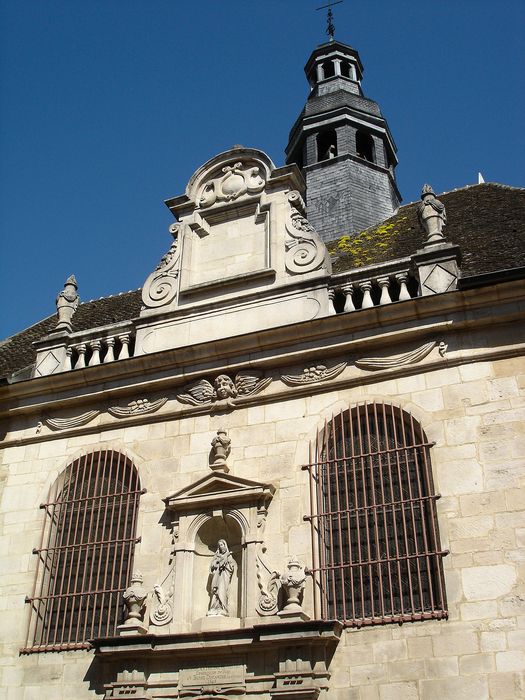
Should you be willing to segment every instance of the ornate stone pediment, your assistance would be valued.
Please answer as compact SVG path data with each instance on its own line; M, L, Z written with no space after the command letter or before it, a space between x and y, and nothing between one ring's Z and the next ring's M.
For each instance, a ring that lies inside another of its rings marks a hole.
M305 320L316 315L315 308L323 314L326 292L316 296L314 305L305 298L302 307L298 302L296 290L287 292L293 299L284 299L283 287L297 284L298 280L323 277L331 273L330 260L325 246L306 218L302 196L305 186L299 170L294 164L277 169L266 154L256 149L237 147L213 157L193 174L184 194L165 202L178 220L170 229L175 241L157 267L149 276L143 288L144 316L179 310L188 315L188 308L211 303L237 303L245 296L250 298L250 308L245 311L251 327L256 319L263 327L269 322L280 325L293 320ZM252 307L267 305L274 290L278 297L264 313L257 315ZM145 346L157 344L150 339ZM236 324L242 316L236 313ZM231 323L229 317L224 319L225 324ZM138 346L142 343L139 331Z
M204 506L211 508L218 505L229 508L248 502L268 499L272 497L276 488L271 484L265 484L229 474L219 473L212 473L193 484L179 491L164 499L167 508L175 510L186 510L197 509Z

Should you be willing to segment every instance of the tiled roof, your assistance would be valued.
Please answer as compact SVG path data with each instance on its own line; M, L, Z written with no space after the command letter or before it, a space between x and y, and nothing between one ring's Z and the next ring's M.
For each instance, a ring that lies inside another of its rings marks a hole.
M461 274L465 276L524 266L525 262L525 190L493 183L484 183L451 191L436 196L445 204L448 223L444 230L447 241L460 245L462 257ZM343 234L340 238L326 244L334 259L333 268L336 273L363 266L409 256L422 246L424 238L418 222L416 210L418 201L400 207L395 215L377 225L350 237Z
M448 241L459 244L462 254L461 275L466 276L525 266L525 190L492 183L464 187L438 196L446 206L448 222L445 232ZM344 236L327 244L334 260L334 273L408 256L414 253L423 244L423 235L419 227L416 213L417 201L403 206L389 219L352 237ZM73 318L73 331L81 331L138 317L141 306L141 289L84 303L79 306ZM32 365L36 359L32 344L53 330L56 324L56 316L52 315L0 343L0 377L5 377Z
M82 331L109 324L128 320L138 316L141 308L141 289L117 295L86 302L80 304L73 317L73 331ZM36 354L32 344L54 330L58 319L53 315L0 342L0 377L4 377L34 364Z

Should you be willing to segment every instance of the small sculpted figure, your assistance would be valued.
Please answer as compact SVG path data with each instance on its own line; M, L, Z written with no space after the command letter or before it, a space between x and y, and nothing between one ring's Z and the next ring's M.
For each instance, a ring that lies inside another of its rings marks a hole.
M229 616L228 607L228 595L235 564L233 557L225 540L221 538L218 542L215 554L210 565L211 585L211 597L207 616Z
M80 298L77 292L78 286L74 275L71 275L66 281L64 285L64 289L59 293L56 299L57 315L58 316L57 329L64 329L68 331L72 331L72 326L71 319L78 306Z
M427 184L423 186L421 197L422 200L418 207L417 212L420 224L427 235L426 244L431 244L443 242L444 238L443 229L446 224L446 212L444 204L436 198L435 194L431 186Z
M212 447L211 462L211 466L214 468L226 466L226 461L231 451L231 439L228 437L227 432L224 428L219 428L216 435L211 442Z

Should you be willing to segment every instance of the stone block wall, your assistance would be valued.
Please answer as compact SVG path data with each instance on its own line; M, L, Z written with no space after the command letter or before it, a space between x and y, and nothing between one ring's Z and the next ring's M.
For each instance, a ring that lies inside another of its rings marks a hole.
M265 532L269 567L282 570L288 556L295 555L307 563L311 560L310 528L302 518L309 510L307 473L299 468L308 461L309 443L331 413L366 400L385 400L413 413L435 446L430 450L436 491L442 495L437 506L442 545L451 551L444 561L449 621L428 621L346 631L332 661L329 700L513 700L525 694L525 575L524 556L525 524L523 508L525 497L525 365L520 358L476 362L430 371L415 366L412 374L350 388L326 391L313 396L280 400L218 415L205 415L154 422L114 429L55 439L47 439L4 449L1 459L5 481L0 509L2 562L0 604L2 609L0 697L10 700L67 700L100 697L101 689L89 678L93 652L83 651L18 655L24 643L29 610L23 599L31 594L36 563L32 549L38 546L44 513L38 508L60 471L81 452L108 447L125 452L135 463L147 493L141 497L135 565L144 573L146 588L151 589L167 572L171 534L159 523L165 507L161 499L207 474L210 442L219 427L226 427L233 444L228 462L234 475L273 483L278 487L270 507ZM311 614L312 592L308 588L304 606Z

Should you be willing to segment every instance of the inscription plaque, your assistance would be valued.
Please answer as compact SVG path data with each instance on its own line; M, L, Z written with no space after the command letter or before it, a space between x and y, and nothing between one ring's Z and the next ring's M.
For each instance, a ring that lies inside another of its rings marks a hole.
M200 687L210 685L217 685L221 686L239 684L244 683L244 667L240 665L234 666L211 666L209 665L196 668L185 669L181 669L180 674L180 685L185 686L196 686Z

